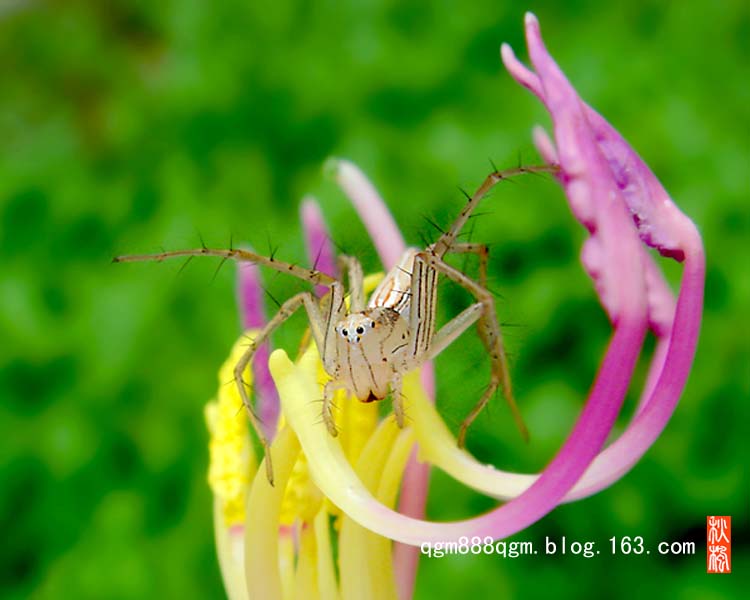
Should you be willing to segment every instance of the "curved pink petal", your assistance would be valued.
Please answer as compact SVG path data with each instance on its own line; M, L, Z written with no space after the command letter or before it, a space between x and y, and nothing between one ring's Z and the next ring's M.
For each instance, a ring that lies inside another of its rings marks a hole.
M595 236L596 229L591 221L591 206L586 196L570 185L571 171L574 179L580 166L580 146L569 145L577 139L570 131L585 130L587 142L595 145L608 166L609 176L621 199L627 206L642 240L665 255L685 262L680 294L676 308L673 297L655 264L644 251L643 265L647 289L649 325L659 339L637 415L624 434L598 457L572 494L566 500L578 498L595 492L616 480L631 468L660 434L673 412L686 381L695 352L702 311L705 260L700 236L692 222L676 207L651 171L619 134L596 112L580 100L544 47L536 18L528 13L526 20L526 30L530 56L539 75L532 72L519 62L506 44L502 49L503 61L513 77L539 97L552 114L562 170L561 181L566 188L574 213ZM583 262L594 279L600 292L606 297L612 282L601 278L602 252L595 244L591 244ZM535 131L535 141L546 161L553 157L554 145ZM572 122L567 111L571 105L579 106L576 120ZM604 301L611 315L617 315L617 307L609 299Z
M391 214L374 186L359 168L350 161L342 159L329 159L325 168L332 173L336 181L349 198L357 211L365 226L386 270L390 269L397 264L406 248L403 238Z

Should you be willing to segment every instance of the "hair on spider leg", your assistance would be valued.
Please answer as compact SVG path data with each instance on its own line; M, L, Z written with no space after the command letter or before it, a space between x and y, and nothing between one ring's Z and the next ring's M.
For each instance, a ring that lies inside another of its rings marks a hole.
M523 173L529 175L540 178L544 180L549 180L549 176L548 178L549 173L543 172L538 172L534 170L530 170L523 168Z
M488 281L484 287L491 295L497 299L505 301L506 297L493 287L490 287L489 283Z
M474 220L469 221L469 225L466 238L471 243L473 236L475 232L477 222ZM491 214L488 212L482 213L478 213L475 211L470 215L470 219L478 214Z
M246 343L240 344L240 347L245 348L255 347L256 349L261 348L268 345L268 340L264 341L263 343L259 345L255 344L254 340L250 338L250 337L246 335L242 335L240 339L245 339L250 340ZM252 358L255 360L255 357Z
M219 272L228 259L228 257L223 257L217 266L211 279L210 284L214 283L219 273Z
M269 261L274 261L277 253L280 248L280 245L275 245L274 247L271 237L270 233L267 228L265 232L266 234L266 243L268 251L267 252Z
M333 238L329 236L328 239L337 251L339 255L362 257L372 252L371 247L363 244L359 244L353 247L351 246L347 246Z
M464 196L467 201L468 202L472 200L472 195L464 188L460 186L457 186L458 191Z
M494 215L497 213L494 211L485 211L483 212L475 212L471 214L468 218L469 222L475 223L474 219L481 217ZM465 234L463 232L456 237L458 237Z
M436 230L442 234L446 234L446 231L432 219L427 215L422 213L421 218L434 228Z
M433 242L424 234L422 230L420 230L416 233L419 237L423 247L429 247Z
M233 377L232 379L220 383L220 387L225 387L238 386L236 381ZM252 390L252 385L247 382L243 380L241 383L245 387L247 392L250 393Z
M277 300L266 286L262 286L262 288L265 293L276 306L279 310L281 307L281 303Z
M318 426L319 425L326 425L327 428L327 425L326 420L321 415L321 417L314 421L314 425ZM336 425L336 430L337 434L341 431L339 427L337 426Z
M246 391L251 392L252 390L252 384L243 379L239 382L245 387ZM228 381L221 384L222 386L233 385L237 385L237 381L234 377ZM247 368L251 368L249 364Z
M415 422L408 409L410 405L409 397L402 391L401 394L401 402L403 418L404 422L405 427L407 422L411 423ZM394 402L395 400L391 393L391 401ZM395 411L393 411L393 415L395 419Z
M177 273L177 275L179 275L183 272L193 259L194 258L193 254L186 259L180 267Z
M325 402L325 398L320 398L318 399L313 399L308 402L311 404L321 404ZM338 410L341 408L332 400L328 405L334 409Z
M250 405L247 405L241 402L236 413L235 412L235 417L238 417L241 413L245 411L249 411L257 422L261 425L264 425L264 422L256 412L254 407Z
M342 243L340 243L336 240L330 237L328 239L339 253L339 254L343 254L348 255L349 253Z
M245 333L242 333L240 337L240 339L248 340L251 344L254 343L254 339L256 339ZM250 344L247 344L248 347Z
M321 258L324 250L325 248L325 242L324 242L322 243L321 243L317 251L315 258L313 262L312 269L316 271L318 270L318 265Z
M519 322L514 322L509 321L505 322L501 322L497 323L499 324L501 328L514 328L519 329L523 328L528 329L528 324Z

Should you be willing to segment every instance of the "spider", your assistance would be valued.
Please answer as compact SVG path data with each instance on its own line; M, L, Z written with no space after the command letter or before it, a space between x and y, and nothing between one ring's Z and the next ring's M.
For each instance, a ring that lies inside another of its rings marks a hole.
M493 295L487 290L488 247L484 244L458 242L457 238L477 205L492 187L504 179L526 173L548 173L557 171L554 166L528 166L492 172L467 202L448 230L426 249L408 248L399 262L383 279L365 304L362 267L356 258L342 255L339 260L347 274L349 289L349 307L345 301L346 290L343 282L314 269L308 269L243 249L220 249L206 248L172 251L153 254L117 256L112 262L160 261L178 257L211 256L251 262L288 274L315 285L327 286L330 290L320 301L309 291L298 293L282 303L277 313L258 333L234 368L234 379L252 425L264 449L268 481L274 485L269 443L253 410L242 375L252 360L258 347L266 341L270 334L301 307L306 310L312 336L330 380L324 385L322 418L331 436L338 435L332 410L334 391L344 388L362 402L381 400L390 394L398 427L405 426L404 401L401 391L402 376L435 357L476 322L479 336L491 360L490 382L479 400L460 425L457 444L464 446L467 430L499 388L507 400L516 423L525 440L529 435L513 396L506 355L496 314ZM436 331L435 318L438 275L443 275L470 293L476 301ZM442 259L448 254L476 254L479 258L479 279L474 280Z

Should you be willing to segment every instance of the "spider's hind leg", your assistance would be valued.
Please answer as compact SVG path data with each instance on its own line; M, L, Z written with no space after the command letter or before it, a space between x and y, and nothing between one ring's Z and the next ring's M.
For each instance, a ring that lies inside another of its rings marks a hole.
M426 358L432 358L455 339L473 322L477 321L479 336L491 359L491 372L489 385L480 399L461 424L458 437L459 446L464 446L467 430L486 405L497 389L501 388L510 408L517 426L526 441L529 435L513 396L506 355L504 348L500 329L496 316L494 298L485 285L481 285L428 251L418 255L418 262L423 262L425 266L441 273L473 295L477 301L444 326L435 336ZM479 246L480 253L480 278L486 285L486 267L482 267L482 255L486 253L486 247L471 244L467 246Z
M246 368L250 365L257 350L269 337L272 332L296 312L301 306L305 306L313 326L313 335L317 337L318 327L314 326L320 321L317 306L310 292L301 292L284 302L277 313L258 333L249 345L234 368L234 379L251 424L257 435L265 453L266 474L269 482L273 486L273 469L271 461L270 445L257 416L255 415L243 377Z

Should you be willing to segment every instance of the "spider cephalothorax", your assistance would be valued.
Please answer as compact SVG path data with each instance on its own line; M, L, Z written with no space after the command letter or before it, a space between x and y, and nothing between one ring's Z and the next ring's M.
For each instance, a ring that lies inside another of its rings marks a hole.
M329 373L335 382L348 389L361 401L366 402L386 398L395 376L402 371L409 335L409 329L406 321L395 309L384 307L377 307L349 315L342 319L336 327L336 372Z

